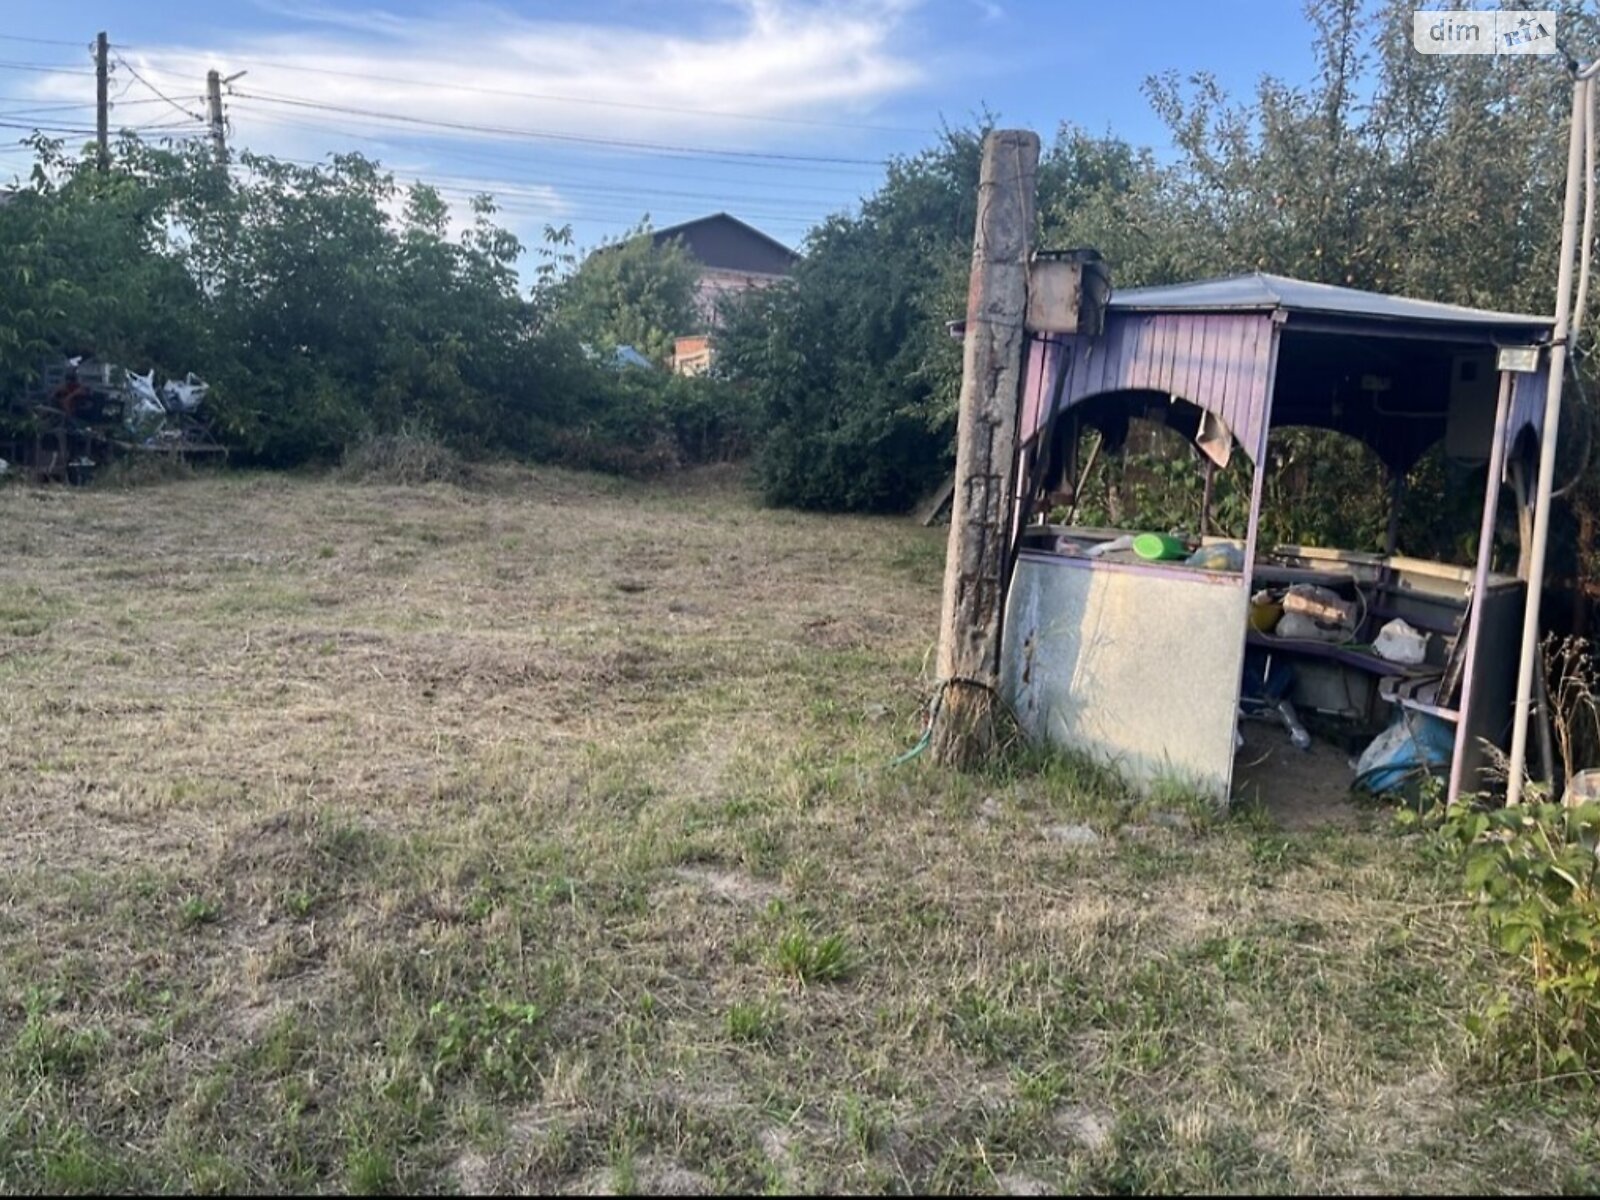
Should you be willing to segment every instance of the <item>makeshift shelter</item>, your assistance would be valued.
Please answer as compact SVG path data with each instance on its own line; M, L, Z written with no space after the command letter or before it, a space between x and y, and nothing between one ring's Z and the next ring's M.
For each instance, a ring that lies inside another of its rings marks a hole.
M1137 782L1172 778L1224 801L1231 794L1240 703L1253 684L1246 670L1292 668L1292 701L1307 711L1372 729L1414 719L1441 735L1450 765L1450 796L1479 787L1485 744L1504 745L1511 718L1527 559L1517 575L1489 570L1500 484L1510 464L1535 462L1544 412L1551 319L1401 298L1257 273L1222 279L1120 292L1110 299L1101 329L1069 336L1030 334L1021 417L1016 554L1004 630L1003 689L1028 731L1111 761ZM1474 568L1401 556L1391 518L1386 553L1259 544L1268 433L1292 425L1336 430L1369 445L1389 471L1397 512L1405 474L1441 438L1447 455L1489 468ZM1231 545L1201 527L1187 544L1171 537L1153 544L1165 561L1146 561L1118 530L1039 522L1040 498L1079 480L1079 431L1092 426L1114 443L1135 419L1161 421L1193 443L1196 469L1209 475L1239 453L1252 465L1247 528ZM1283 638L1253 616L1252 595L1296 585L1320 587L1351 613L1346 635ZM1420 663L1375 649L1378 630L1396 618L1421 637ZM1530 503L1526 469L1514 471L1524 531Z

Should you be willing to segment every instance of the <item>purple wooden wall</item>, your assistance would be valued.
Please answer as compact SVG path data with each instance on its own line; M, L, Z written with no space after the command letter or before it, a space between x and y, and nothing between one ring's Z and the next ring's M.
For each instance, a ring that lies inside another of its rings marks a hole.
M1158 314L1113 311L1107 315L1104 337L1096 340L1080 337L1051 341L1034 337L1028 347L1021 428L1024 440L1031 439L1045 423L1063 354L1070 351L1071 361L1059 404L1063 409L1102 392L1145 388L1174 395L1214 414L1227 425L1247 456L1254 462L1270 410L1273 323L1270 313L1192 313Z

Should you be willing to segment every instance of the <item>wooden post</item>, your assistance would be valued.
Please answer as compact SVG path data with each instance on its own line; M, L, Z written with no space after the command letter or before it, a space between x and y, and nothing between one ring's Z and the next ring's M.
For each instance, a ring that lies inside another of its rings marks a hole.
M97 36L95 46L96 85L97 95L97 153L98 169L102 172L108 171L110 162L109 151L108 37L102 30Z
M984 140L968 301L951 526L946 566L938 662L942 693L937 702L930 745L935 760L947 766L967 767L981 760L994 748L1001 648L1000 643L1016 473L1017 426L1023 371L1028 270L1033 237L1039 138L1029 131L993 131Z
M207 75L208 116L213 147L218 166L225 169L227 165L227 154L221 92L221 78L218 70L210 70Z

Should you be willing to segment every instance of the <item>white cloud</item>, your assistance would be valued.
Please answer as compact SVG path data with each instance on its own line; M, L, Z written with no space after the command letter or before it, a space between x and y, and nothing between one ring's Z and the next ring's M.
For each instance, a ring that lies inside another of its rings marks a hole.
M396 113L418 119L536 129L627 139L761 148L830 136L803 124L764 123L720 114L796 121L862 118L878 103L920 83L923 68L894 44L906 5L889 0L856 5L830 0L731 0L710 9L697 26L663 30L523 17L494 6L461 6L444 17L401 17L379 11L339 12L325 8L277 3L272 11L301 25L297 30L197 45L145 45L124 53L156 85L195 95L208 65L249 72L236 86L241 109L253 103L242 97L269 94L312 103ZM286 115L334 123L338 116L283 108ZM446 83L480 90L450 90L422 84ZM50 80L45 90L60 90L68 81Z
M851 203L871 172L781 172L735 161L715 163L629 154L595 145L450 130L331 111L327 107L396 115L417 121L540 131L615 141L877 159L886 143L867 129L837 127L871 125L879 107L922 86L928 73L909 17L919 0L716 0L710 5L650 6L642 23L599 19L531 17L498 5L464 0L426 15L399 15L376 8L341 10L316 0L256 0L274 33L255 28L204 40L161 42L129 28L125 62L188 112L203 112L205 71L244 72L226 99L231 145L296 160L321 160L331 151L358 151L381 160L403 180L419 178L444 185L458 221L470 191L491 191L503 205L503 220L526 241L537 240L545 224L576 220L582 242L626 227L650 210L659 225L727 207L793 241L810 222ZM113 113L114 125L183 121L177 111L153 102ZM82 78L41 75L28 86L39 97L82 99ZM148 102L151 94L116 63L113 88Z

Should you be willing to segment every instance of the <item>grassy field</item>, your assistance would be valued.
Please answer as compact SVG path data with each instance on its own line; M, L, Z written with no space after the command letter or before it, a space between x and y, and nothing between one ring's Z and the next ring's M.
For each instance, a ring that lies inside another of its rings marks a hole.
M1600 1102L1508 1085L1472 1054L1465 1024L1502 983L1459 891L1377 812L1350 827L1288 832L1259 811L1219 820L1183 803L1137 804L1081 765L1017 751L982 777L888 762L916 740L937 611L943 537L902 522L760 511L725 474L647 486L551 471L504 471L476 487L384 488L305 478L229 476L124 491L0 489L0 1190L191 1189L656 1192L775 1190L1568 1190L1600 1187Z

